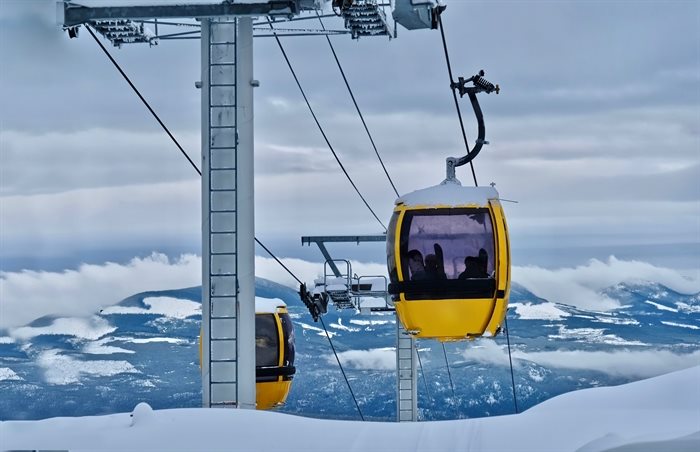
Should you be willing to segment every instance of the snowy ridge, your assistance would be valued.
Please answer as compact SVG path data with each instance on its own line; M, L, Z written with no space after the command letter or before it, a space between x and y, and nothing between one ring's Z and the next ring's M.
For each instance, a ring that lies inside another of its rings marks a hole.
M128 314L148 314L161 315L167 317L181 319L197 315L201 315L201 303L169 297L148 297L143 299L143 303L148 308L144 308L133 306L124 306L118 305L109 307L102 310L101 314L105 315Z
M0 381L5 380L24 380L16 374L12 369L4 367L0 367Z
M130 313L98 315L86 318L55 318L45 317L20 330L28 334L16 337L12 328L0 343L0 368L10 369L18 378L0 380L4 403L0 405L0 420L12 420L109 414L130 411L140 400L160 409L198 407L201 403L201 382L198 353L200 287L161 291L149 291L128 297L114 307L136 309ZM619 300L621 307L610 311L588 310L544 299L515 283L512 289L509 322L518 406L524 410L560 394L591 387L612 386L685 368L700 363L700 336L694 326L700 326L697 294L684 295L658 284L615 285L605 291ZM453 395L442 348L438 342L421 340L418 344L422 367L418 383L420 420L429 421L502 415L514 412L506 338L501 334L495 338L445 345L454 385ZM358 416L320 323L314 323L293 289L260 278L256 279L256 295L275 305L282 299L295 322L297 373L286 405L277 410L285 413L327 419L354 419ZM330 309L324 320L366 419L386 421L395 419L395 316L388 314L365 316L353 311ZM687 305L688 309L660 310L646 300L672 307Z

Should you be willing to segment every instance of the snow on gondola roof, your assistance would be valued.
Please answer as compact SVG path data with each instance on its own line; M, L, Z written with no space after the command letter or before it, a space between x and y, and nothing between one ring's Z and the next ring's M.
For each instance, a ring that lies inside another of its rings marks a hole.
M255 297L255 313L275 313L278 307L286 307L286 303L278 298L271 299L267 298Z
M482 187L464 187L458 183L448 182L439 185L422 189L403 195L395 201L395 205L416 206L447 206L451 207L464 206L487 206L490 199L498 199L499 195L496 189L490 186Z

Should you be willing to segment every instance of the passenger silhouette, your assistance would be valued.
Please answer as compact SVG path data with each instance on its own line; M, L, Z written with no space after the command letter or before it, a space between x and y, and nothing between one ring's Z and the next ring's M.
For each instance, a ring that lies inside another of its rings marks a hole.
M486 265L488 261L488 256L485 250L482 248L479 252L479 256L469 256L465 257L465 270L459 275L458 279L487 278L488 274L486 269Z
M416 281L425 280L429 277L426 273L425 266L422 254L418 250L414 249L407 252L408 261L408 265L411 275L411 281Z
M484 248L480 248L478 255L478 258L482 274L483 272L484 278L488 277L488 254Z
M435 280L443 280L447 279L444 269L443 251L439 244L435 243L434 246L435 254L430 254L426 255L425 260L425 269L428 279Z

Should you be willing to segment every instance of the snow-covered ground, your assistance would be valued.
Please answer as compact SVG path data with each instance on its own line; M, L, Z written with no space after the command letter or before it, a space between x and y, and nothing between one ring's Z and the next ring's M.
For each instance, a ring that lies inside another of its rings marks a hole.
M584 452L617 451L700 451L700 365L688 369L616 387L595 388L568 393L549 400L521 414L468 420L410 423L356 422L313 419L271 412L213 409L175 409L154 411L146 404L138 404L133 412L95 417L55 418L38 421L0 421L0 449L133 450L223 450L386 451L579 451Z

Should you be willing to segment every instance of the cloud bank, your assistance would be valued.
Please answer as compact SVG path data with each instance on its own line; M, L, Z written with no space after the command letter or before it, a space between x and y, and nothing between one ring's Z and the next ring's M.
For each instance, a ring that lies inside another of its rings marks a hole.
M59 272L22 271L18 272L0 272L0 329L24 326L43 316L72 317L88 317L137 293L153 290L164 290L196 286L201 284L201 257L185 254L173 260L162 254L155 253L145 258L135 258L126 264L106 263L102 265L81 265L78 269ZM551 270L535 267L513 267L513 281L520 284L540 298L581 308L601 311L616 308L621 304L609 296L601 294L600 290L624 282L647 281L659 283L681 293L690 294L700 292L700 281L685 278L674 270L655 266L644 262L619 260L611 256L607 261L591 260L587 265ZM256 256L256 275L298 290L298 282L274 260L268 257ZM294 258L282 258L282 262L302 281L310 284L323 273L323 264ZM380 275L387 273L383 264L352 261L352 271L360 275ZM518 306L520 310L528 308L526 304Z
M700 351L684 354L676 353L666 350L628 350L610 351L559 350L528 353L516 350L512 352L513 362L516 373L529 362L550 368L560 368L576 370L592 370L602 372L615 377L634 378L647 378L695 366L700 365ZM474 361L488 365L509 366L507 347L499 345L491 340L479 340L472 346L466 348L460 353L467 361Z
M43 316L53 316L90 317L101 309L115 304L127 297L145 291L183 288L199 285L201 280L201 259L193 255L184 255L177 259L171 260L165 255L155 253L146 258L135 258L126 264L106 263L102 265L82 265L76 270L68 270L61 272L46 272L26 271L9 273L5 272L0 273L0 329L25 325Z
M546 367L554 367L578 370L596 370L613 376L635 378L647 378L695 366L700 365L700 350L687 354L680 354L665 350L650 350L638 351L622 350L612 352L571 350L573 351L556 351L525 353L516 352L513 356L517 359L525 359Z
M37 359L37 363L43 370L45 379L48 383L56 385L65 385L79 383L82 376L86 375L94 377L108 377L123 373L140 373L136 368L127 361L121 360L82 360L76 359L70 356L60 354L57 350L49 350L41 353Z
M376 370L396 370L396 353L395 348L388 348L381 348L366 350L351 350L338 353L338 357L345 366L353 369ZM329 363L335 364L335 356L329 355L325 357Z
M606 262L595 259L590 260L587 265L551 270L533 266L513 267L512 274L513 280L539 297L553 302L571 305L580 308L594 310L609 310L620 306L619 301L600 293L600 290L625 282L656 282L680 293L691 294L700 292L700 281L684 277L675 270L656 266L645 262L620 260L611 255Z

